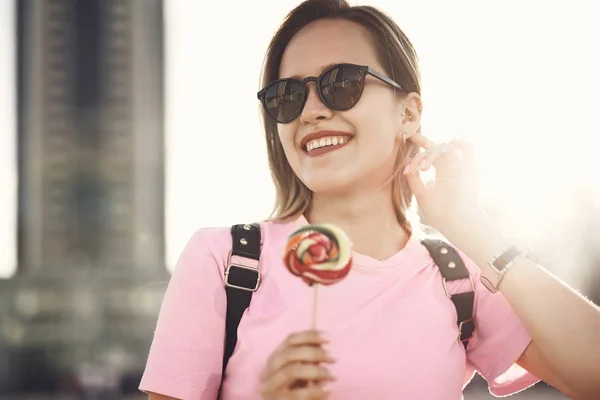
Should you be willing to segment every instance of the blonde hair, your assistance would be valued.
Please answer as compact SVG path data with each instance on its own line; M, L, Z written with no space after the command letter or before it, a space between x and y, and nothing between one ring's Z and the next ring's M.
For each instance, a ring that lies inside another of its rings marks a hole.
M262 87L279 78L279 70L282 56L288 43L297 32L310 23L322 19L339 19L351 21L359 24L369 31L379 60L384 67L384 72L403 87L406 91L421 94L420 74L418 67L418 58L411 42L391 18L381 11L371 6L351 6L344 0L309 0L302 3L289 13L271 41L267 51L262 78ZM287 160L278 134L277 125L263 110L262 117L271 174L276 188L276 203L270 218L274 220L287 220L294 219L310 210L312 199L312 191L297 177ZM417 154L419 147L407 141L399 149L395 162L395 172L391 178L393 203L398 221L407 231L411 232L411 224L406 217L412 202L412 194L402 173L403 161Z

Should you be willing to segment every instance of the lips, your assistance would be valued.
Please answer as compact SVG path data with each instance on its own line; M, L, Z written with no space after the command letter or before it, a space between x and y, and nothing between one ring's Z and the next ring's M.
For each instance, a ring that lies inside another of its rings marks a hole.
M312 141L317 139L338 138L344 138L347 143L354 135L349 132L330 130L323 130L308 134L301 139L300 145L301 149L305 151L307 150L307 144Z

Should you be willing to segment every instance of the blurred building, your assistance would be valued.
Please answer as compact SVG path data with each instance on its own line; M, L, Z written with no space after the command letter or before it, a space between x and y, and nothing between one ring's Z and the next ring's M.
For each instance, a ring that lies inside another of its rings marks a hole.
M19 264L17 277L0 283L0 398L17 398L18 393L73 394L92 392L113 393L135 391L145 359L168 277L164 264L163 13L162 0L18 0L18 81L19 235Z

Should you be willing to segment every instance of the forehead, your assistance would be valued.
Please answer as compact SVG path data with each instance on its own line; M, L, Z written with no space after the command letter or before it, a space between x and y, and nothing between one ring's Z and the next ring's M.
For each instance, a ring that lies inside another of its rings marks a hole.
M329 65L340 63L350 63L369 66L381 70L369 32L358 23L344 20L319 20L308 25L298 32L289 43L282 57L279 74L281 78L314 76L318 75Z

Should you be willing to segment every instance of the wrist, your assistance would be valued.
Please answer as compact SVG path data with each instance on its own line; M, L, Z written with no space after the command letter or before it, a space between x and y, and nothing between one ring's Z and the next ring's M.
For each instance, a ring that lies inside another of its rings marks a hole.
M523 259L531 259L530 250L524 246L516 243L512 243L496 254L496 256L487 264L488 268L482 271L481 277L480 279L482 283L489 291L493 293L497 292L506 275L508 274L513 267Z
M444 231L440 231L447 239L474 261L481 271L481 281L486 288L492 292L496 292L506 275L510 274L513 266L519 264L525 259L532 260L536 258L526 247L505 236L484 213L475 213L463 218L463 222L459 224L455 223Z

